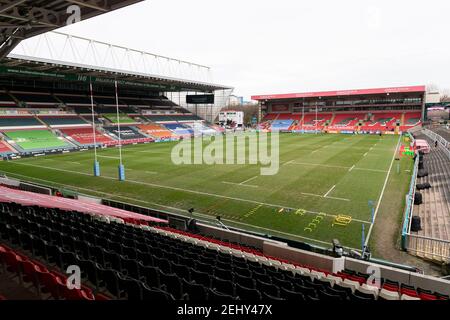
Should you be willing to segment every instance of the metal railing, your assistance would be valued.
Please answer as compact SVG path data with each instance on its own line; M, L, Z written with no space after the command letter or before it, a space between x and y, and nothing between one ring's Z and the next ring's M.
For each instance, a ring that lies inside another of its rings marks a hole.
M416 157L414 164L413 171L411 178L409 190L408 194L406 196L406 203L404 216L404 220L402 230L401 246L403 250L408 250L408 240L410 232L411 220L413 215L414 205L414 197L416 189L416 182L418 170L419 161L419 157ZM408 135L413 143L415 138L410 134Z
M450 161L450 142L448 141L438 134L428 129L423 129L422 132L423 133L428 137L434 141L438 141L438 142L441 147L442 151L446 154Z
M450 262L450 241L441 239L437 239L413 234L408 234L408 252L415 255L424 257L428 259L442 261L448 263Z
M402 249L407 251L411 254L423 257L428 259L446 262L446 263L450 262L450 241L441 239L432 238L415 234L411 234L411 222L414 211L414 197L416 190L416 184L418 169L419 157L416 157L413 173L411 179L409 191L406 197L406 205L402 230L401 245ZM422 133L435 141L438 141L445 153L445 150L450 160L450 143L439 135L427 129L423 129ZM414 143L414 137L410 134L410 137Z

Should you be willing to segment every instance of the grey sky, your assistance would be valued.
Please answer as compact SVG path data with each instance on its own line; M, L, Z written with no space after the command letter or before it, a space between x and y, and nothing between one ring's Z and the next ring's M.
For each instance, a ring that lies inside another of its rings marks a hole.
M213 82L235 86L235 94L242 95L247 99L254 94L263 94L408 85L435 84L442 88L450 88L450 2L439 0L376 0L312 0L308 1L286 0L271 1L267 0L150 0L62 29L66 32L211 66L213 70Z

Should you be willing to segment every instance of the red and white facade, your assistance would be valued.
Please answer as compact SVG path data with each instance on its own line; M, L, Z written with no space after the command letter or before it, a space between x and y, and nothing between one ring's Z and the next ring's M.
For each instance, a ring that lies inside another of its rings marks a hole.
M321 131L333 133L343 132L348 133L358 132L365 133L383 132L388 133L399 133L420 124L423 117L426 90L426 86L411 86L407 87L397 87L332 91L301 93L279 94L260 95L252 96L252 99L259 102L261 109L260 129L270 131L272 127L276 127L282 124L288 124L290 128L284 127L284 131Z

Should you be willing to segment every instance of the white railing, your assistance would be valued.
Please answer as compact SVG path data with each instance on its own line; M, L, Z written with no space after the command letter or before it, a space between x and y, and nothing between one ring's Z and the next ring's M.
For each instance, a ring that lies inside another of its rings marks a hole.
M411 234L411 222L413 214L414 205L413 205L415 190L417 170L418 168L418 158L416 158L413 175L410 186L410 191L407 196L407 200L402 235L402 248L412 254L418 256L437 261L450 262L450 241L446 240L427 237L414 234ZM423 129L422 132L427 136L434 141L438 141L442 149L450 159L450 143L439 135L427 129Z
M408 247L407 249L409 253L428 259L440 261L447 263L450 263L450 241L440 239L436 239L418 235L408 234Z
M449 159L450 161L450 142L448 141L438 134L434 132L427 129L423 129L422 132L427 136L434 141L438 141L439 145L441 146L442 150L447 156Z

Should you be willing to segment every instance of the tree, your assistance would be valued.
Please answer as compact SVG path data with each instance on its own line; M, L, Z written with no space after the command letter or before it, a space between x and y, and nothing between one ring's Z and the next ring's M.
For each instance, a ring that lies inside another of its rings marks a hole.
M439 86L433 83L431 83L426 86L427 93L435 92L439 92Z
M440 99L441 102L450 102L450 89L444 89Z

